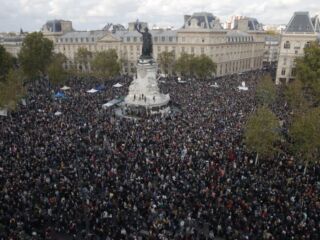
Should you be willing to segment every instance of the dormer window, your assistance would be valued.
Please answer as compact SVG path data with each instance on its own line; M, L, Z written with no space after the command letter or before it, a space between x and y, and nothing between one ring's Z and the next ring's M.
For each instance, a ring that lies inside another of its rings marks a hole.
M284 44L284 49L290 49L290 42L288 41L287 40Z

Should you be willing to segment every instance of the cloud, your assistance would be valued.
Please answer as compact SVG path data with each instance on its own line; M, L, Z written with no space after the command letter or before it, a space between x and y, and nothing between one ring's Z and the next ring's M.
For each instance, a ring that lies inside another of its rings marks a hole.
M320 11L320 7L316 2L318 0L257 0L253 1L249 0L225 0L221 1L203 0L89 0L1 0L0 17L0 31L18 31L21 27L25 30L33 31L39 30L46 21L52 19L64 19L73 21L74 29L96 29L100 28L109 22L125 24L138 18L142 21L146 21L150 24L156 24L162 26L172 25L178 27L183 26L183 15L201 11L210 12L217 16L223 21L233 15L244 15L254 17L263 23L287 23L290 19L294 11L310 11L312 15Z

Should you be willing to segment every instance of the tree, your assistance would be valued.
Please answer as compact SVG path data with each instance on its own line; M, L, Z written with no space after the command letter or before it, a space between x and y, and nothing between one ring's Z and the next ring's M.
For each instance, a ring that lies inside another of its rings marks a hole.
M5 48L1 45L0 46L0 81L4 81L5 80L8 73L9 73L10 69L12 69L14 65L14 59L11 55L11 54L7 52Z
M23 70L27 77L31 80L45 74L50 63L53 53L53 42L46 38L44 38L42 33L38 32L33 32L35 33L28 34L23 41L21 50L18 57Z
M286 87L285 92L284 90L285 97L288 103L292 110L296 113L301 114L309 108L308 103L305 98L304 96L303 85L301 81L299 80L295 80L295 81L287 86Z
M264 106L269 106L273 103L275 102L277 95L275 84L273 82L271 76L268 75L268 76L263 77L259 83L258 84L256 92L256 97L259 103Z
M17 103L22 97L25 93L25 90L23 86L23 80L21 72L17 70L10 70L7 76L6 81L0 82L0 108L5 107L11 109L15 109Z
M65 81L67 77L67 73L64 68L63 65L66 61L67 59L65 55L61 53L59 53L53 55L52 60L48 68L49 81L53 84L63 84Z
M300 158L305 164L306 168L312 162L319 161L320 153L320 107L314 108L308 110L305 114L297 115L295 117L292 125L289 129L289 134L292 139L294 152L298 158Z
M202 79L204 79L211 76L216 72L216 64L207 56L203 54L202 55L195 57L192 59L191 64L193 67L194 74L199 78Z
M160 66L161 71L166 74L172 73L173 69L174 69L175 61L175 55L174 51L169 52L165 51L166 52L161 52L158 56L158 62Z
M180 57L177 60L175 66L175 71L177 72L181 75L187 75L191 76L192 75L194 71L194 67L192 64L194 60L194 54L182 53Z
M276 142L280 140L280 135L278 130L279 126L279 121L275 115L272 111L265 107L259 107L248 119L245 128L244 137L244 141L249 151L256 152L257 154L257 160L259 155L267 158L272 156L279 150L275 146Z
M301 81L305 90L307 98L314 104L319 105L320 101L320 47L318 42L313 42L305 47L304 52L304 56L300 58L296 59L296 78Z
M82 70L87 70L89 69L89 65L93 55L91 51L90 51L86 48L80 47L82 48L79 48L75 56L75 59L76 63L80 64Z
M92 69L93 69L95 74L99 77L106 78L113 77L119 74L120 70L120 62L119 64L117 53L115 49L110 49L106 51L99 52L95 55L91 63Z

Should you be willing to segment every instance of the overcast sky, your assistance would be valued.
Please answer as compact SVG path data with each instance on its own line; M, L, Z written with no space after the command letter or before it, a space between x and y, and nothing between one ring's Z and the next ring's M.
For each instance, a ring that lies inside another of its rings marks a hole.
M287 24L291 17L294 11L308 11L313 15L320 12L320 0L210 0L0 0L0 32L14 31L17 32L21 28L26 31L32 31L39 30L44 23L48 20L55 19L73 20L73 27L78 30L100 29L109 22L122 24L126 26L128 22L134 21L138 18L141 21L147 21L151 27L155 23L160 27L173 26L177 28L182 26L183 22L183 15L201 11L210 12L219 17L222 23L231 15L243 15L257 18L259 22L266 24Z

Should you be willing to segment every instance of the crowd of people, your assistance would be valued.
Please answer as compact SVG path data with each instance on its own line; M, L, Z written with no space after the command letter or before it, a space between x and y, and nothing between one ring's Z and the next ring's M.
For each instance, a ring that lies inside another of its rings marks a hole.
M112 99L126 96L131 79L124 76L104 82L105 89L95 94L85 92L99 82L92 79L76 77L67 82L71 89L67 91L65 99L54 99L52 90L45 85L30 87L25 105L21 104L17 110L0 119L0 239L205 239L250 240L260 239L273 240L295 240L320 239L320 168L318 164L310 166L305 175L303 165L284 150L273 159L261 159L255 162L255 154L247 151L243 141L243 132L247 117L256 109L255 89L258 81L267 73L263 71L254 71L239 75L234 75L208 81L194 79L181 83L172 78L163 79L160 83L161 92L170 94L171 100L177 110L166 116L157 115L139 119L116 117L114 107L103 109L102 104ZM278 102L273 108L279 118L285 121L289 111L283 102ZM249 91L239 91L238 87L244 80ZM114 82L121 82L123 88L112 88ZM216 81L219 87L209 87Z

